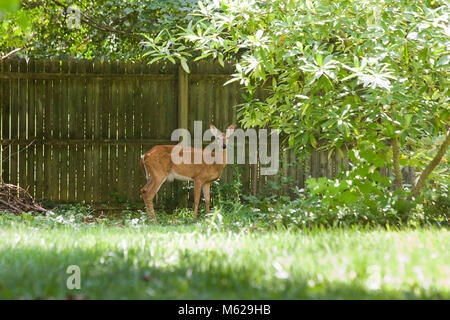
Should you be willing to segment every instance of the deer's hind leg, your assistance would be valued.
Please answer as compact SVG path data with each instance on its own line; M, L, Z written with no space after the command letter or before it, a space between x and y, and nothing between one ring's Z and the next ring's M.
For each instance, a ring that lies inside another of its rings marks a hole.
M142 196L144 200L148 214L150 219L156 222L156 217L153 205L153 200L154 198L161 186L164 182L166 180L167 176L155 176L153 175L152 177L147 183L141 190Z

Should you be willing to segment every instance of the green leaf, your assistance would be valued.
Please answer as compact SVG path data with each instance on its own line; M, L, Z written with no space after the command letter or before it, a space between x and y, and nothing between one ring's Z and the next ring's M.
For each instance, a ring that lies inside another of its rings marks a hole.
M182 68L183 68L186 73L190 73L190 70L188 65L186 59L182 58L180 60Z
M327 158L329 161L334 151L334 148L331 148L328 153L328 156Z
M317 143L315 138L313 134L312 134L308 136L310 137L309 138L312 146L315 148L317 147Z
M322 66L323 63L323 59L321 54L317 54L316 57L317 64L320 66Z
M19 0L1 0L0 3L0 11L13 12L17 11L19 8Z
M450 55L445 55L441 57L437 60L436 67L439 67L444 66L448 64L449 64L450 60Z
M224 64L223 55L224 54L220 53L218 55L218 61L221 66L224 67Z
M169 56L171 55L167 56L167 59L174 64L176 64L176 63L175 59L171 56Z

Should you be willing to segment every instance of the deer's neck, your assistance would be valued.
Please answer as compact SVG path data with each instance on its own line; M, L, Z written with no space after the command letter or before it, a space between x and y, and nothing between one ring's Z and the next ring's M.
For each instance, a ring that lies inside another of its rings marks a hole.
M218 152L221 152L222 158L220 163L219 159L217 159L215 160L219 162L216 162L215 164L219 170L220 172L226 167L227 163L227 149L222 149L222 150Z
M227 164L227 149L223 149L222 151L223 161L223 166L224 168Z

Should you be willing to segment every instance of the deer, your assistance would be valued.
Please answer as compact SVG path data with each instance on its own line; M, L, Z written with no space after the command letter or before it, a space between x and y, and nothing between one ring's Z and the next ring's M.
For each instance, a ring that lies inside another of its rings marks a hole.
M147 179L147 183L141 188L141 194L144 201L149 218L154 221L157 221L153 204L153 200L162 185L166 180L169 181L177 180L194 182L194 218L198 219L198 210L201 193L203 191L207 215L209 213L210 199L210 187L211 183L220 178L224 169L227 164L227 149L228 139L234 132L235 125L233 124L227 128L226 133L222 133L214 125L210 125L211 132L215 138L215 142L217 146L216 150L221 150L222 154L222 161L210 163L204 161L206 155L210 155L214 157L215 153L208 150L185 146L181 147L178 145L157 145L141 156L140 162L140 166ZM180 156L184 156L192 161L184 161L178 164L172 160L172 152L178 152ZM196 164L194 160L195 154L200 155L201 162Z

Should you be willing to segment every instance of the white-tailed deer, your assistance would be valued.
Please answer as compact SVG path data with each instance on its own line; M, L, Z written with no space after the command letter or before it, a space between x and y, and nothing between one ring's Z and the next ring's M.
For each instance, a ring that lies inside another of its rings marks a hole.
M147 211L151 219L157 220L154 211L153 200L162 184L167 180L172 181L175 179L185 181L194 181L194 217L198 218L198 208L201 192L203 190L207 214L209 212L210 192L210 184L221 176L223 170L227 164L226 149L229 136L233 134L235 125L229 126L226 133L221 133L215 126L210 126L211 133L216 137L215 141L223 152L220 163L211 163L205 162L205 156L210 158L215 156L215 153L204 149L197 149L190 147L183 147L176 145L162 145L156 146L142 156L140 160L140 165L147 179L146 185L140 190L145 203ZM172 160L172 153L175 149L178 155L184 159L189 159L189 161L183 161L178 164ZM201 159L200 163L196 163L195 159Z

